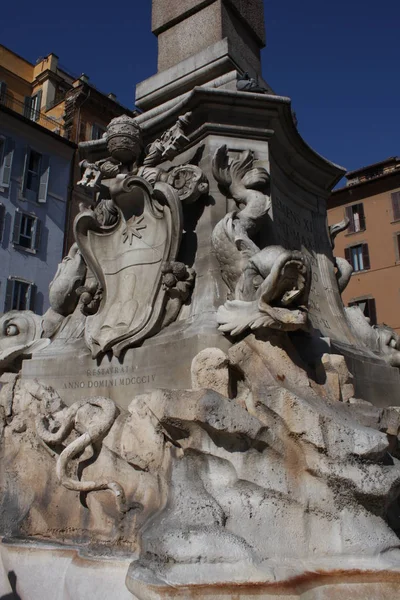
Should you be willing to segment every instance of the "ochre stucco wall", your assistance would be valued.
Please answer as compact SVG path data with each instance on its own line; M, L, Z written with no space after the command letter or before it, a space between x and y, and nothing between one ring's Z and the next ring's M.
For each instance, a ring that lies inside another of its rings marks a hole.
M383 322L389 325L400 333L400 265L398 253L396 249L396 234L400 234L400 220L393 221L391 193L400 190L400 181L398 185L389 190L364 197L358 189L353 195L343 193L344 203L327 211L329 226L342 220L345 215L345 206L362 202L364 207L366 230L355 233L340 232L335 241L334 255L344 257L346 247L368 242L370 262L370 269L361 272L353 273L349 284L343 294L343 299L346 306L349 301L357 300L363 297L370 297L375 298L378 324Z

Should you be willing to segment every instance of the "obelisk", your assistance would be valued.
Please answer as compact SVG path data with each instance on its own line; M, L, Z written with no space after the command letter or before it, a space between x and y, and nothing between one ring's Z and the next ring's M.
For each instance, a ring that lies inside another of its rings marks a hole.
M136 105L145 112L155 108L149 115L168 109L181 99L183 95L197 86L236 90L237 76L247 72L249 76L261 81L261 64L260 51L265 45L265 34L263 0L171 0L167 2L163 0L153 0L152 9L152 30L158 39L158 73L138 85L136 92ZM263 86L269 89L266 83L262 82Z

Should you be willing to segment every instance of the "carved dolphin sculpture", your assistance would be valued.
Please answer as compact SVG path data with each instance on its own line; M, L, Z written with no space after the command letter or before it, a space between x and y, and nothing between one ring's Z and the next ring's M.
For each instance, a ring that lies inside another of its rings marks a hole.
M46 347L50 344L50 339L46 338L41 338L42 330L42 317L37 315L31 311L16 311L15 310L7 313L0 318L0 369L11 368L16 359L26 357Z

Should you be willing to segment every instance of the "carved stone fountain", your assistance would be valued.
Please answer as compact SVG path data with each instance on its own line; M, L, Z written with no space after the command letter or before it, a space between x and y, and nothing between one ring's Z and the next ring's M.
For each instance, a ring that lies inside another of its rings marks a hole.
M194 72L185 58L178 68L204 87L168 87L160 74L146 84L148 108L140 117L113 119L103 139L81 144L82 187L88 197L73 225L76 241L60 265L49 290L50 308L44 316L14 311L1 316L0 344L1 388L1 550L0 593L28 599L216 599L394 599L400 590L399 514L400 476L399 339L387 327L373 328L355 309L344 310L340 295L352 275L347 262L333 255L334 238L347 222L326 229L326 198L344 171L320 157L304 143L297 130L288 99L275 95L259 81L236 87L237 64L223 40L200 52ZM194 3L186 20L211 8L247 27L260 3L252 0L246 10L236 1ZM198 66L210 56L206 77ZM160 103L151 107L151 86ZM170 28L177 26L172 2ZM225 71L216 75L216 60Z

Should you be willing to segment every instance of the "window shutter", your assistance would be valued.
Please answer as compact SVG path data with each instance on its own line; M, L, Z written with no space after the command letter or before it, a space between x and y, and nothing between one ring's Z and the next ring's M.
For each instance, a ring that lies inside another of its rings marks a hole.
M26 298L26 306L28 310L30 310L34 311L35 300L36 292L36 285L31 283L28 287Z
M30 96L26 96L24 100L24 116L29 119L33 118L32 117L32 109L31 111L32 104L32 100Z
M22 216L22 213L17 210L15 213L14 222L13 236L13 240L12 240L14 244L19 244L20 240L20 232Z
M366 226L365 219L365 215L364 210L363 203L359 203L361 204L357 205L359 217L360 226L360 230L365 230Z
M9 187L11 179L12 164L15 144L11 138L6 138L4 151L3 158L3 162L2 167L0 173L0 186L5 187Z
M392 204L393 216L393 220L400 220L400 192L395 192L391 194Z
M354 269L354 266L352 262L351 251L349 247L348 247L346 248L345 249L345 258L352 266Z
M49 160L49 156L45 155L42 155L40 167L40 179L38 197L38 203L46 203L50 170Z
M349 221L349 226L348 231L351 233L355 231L355 227L354 220L353 211L351 206L349 206L345 208L345 214Z
M35 222L33 234L33 238L34 248L37 252L38 251L40 247L41 237L41 221L38 219L36 219Z
M25 199L26 193L26 188L28 169L28 164L30 153L30 148L26 147L25 151L24 166L21 180L20 197L21 199Z
M368 244L364 243L366 244L362 244L362 248L363 266L363 270L370 269L370 262L369 255Z
M371 298L367 300L368 304L368 313L370 320L370 324L372 325L376 325L377 321L376 308L376 303L374 298Z
M7 86L5 82L4 81L0 81L0 103L5 103L6 99Z
M42 91L41 89L35 94L36 96L36 108L34 112L33 118L37 121L40 119L41 103L42 95Z
M4 226L5 218L5 207L4 205L0 203L0 243L3 239Z
M14 280L10 278L7 279L6 291L4 308L4 312L8 312L10 309L11 311L13 292L14 284Z

